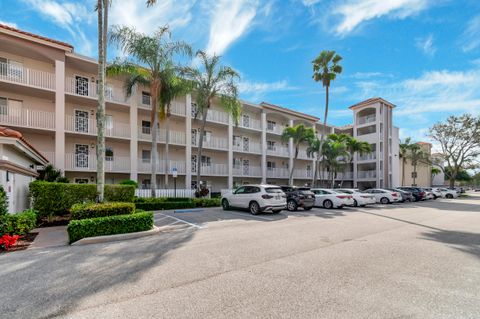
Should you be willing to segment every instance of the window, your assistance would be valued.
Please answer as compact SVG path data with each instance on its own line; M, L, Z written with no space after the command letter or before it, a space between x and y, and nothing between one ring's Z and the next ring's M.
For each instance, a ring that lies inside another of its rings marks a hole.
M89 79L86 77L79 76L75 76L75 94L86 96L90 95L89 94Z
M260 188L259 187L251 186L245 186L245 190L244 193L247 194L251 194L260 192Z
M250 119L249 115L243 115L242 118L242 126L246 127L250 127Z
M233 146L236 147L240 148L241 146L242 141L242 137L240 136L235 136L234 134L233 139Z
M249 175L250 169L249 160L243 160L243 174L248 175Z
M275 162L267 161L267 170L274 170L276 168L276 164Z
M89 112L87 111L79 110L75 110L75 131L77 132L88 133L89 129Z
M89 182L88 178L75 178L75 183L80 184L88 184Z
M249 150L249 139L248 137L244 137L243 140L243 151L248 152Z
M241 194L245 193L245 191L246 187L244 186L240 187L235 191L235 194Z
M0 97L0 115L8 115L7 99L6 98Z
M149 92L142 91L142 104L145 105L150 105L151 103L151 97Z
M267 141L267 150L275 151L275 143L277 142L271 141Z
M191 163L192 161L191 168L192 172L196 172L197 170L197 155L192 155L191 158Z
M8 60L8 73L9 77L10 77L18 79L22 79L23 77L23 64L20 62L15 61L11 60Z
M237 158L233 158L233 168L238 168L236 169L240 168L241 164L242 160L241 162L241 159Z
M276 122L268 120L267 123L267 130L272 131L274 131L276 127Z
M151 134L151 122L149 121L142 121L142 133L145 134Z
M142 163L150 163L151 159L151 151L149 150L142 150Z
M191 103L191 114L192 118L197 118L198 112L198 107L196 103Z
M105 150L105 160L108 161L113 161L114 159L114 153L113 148L109 147L106 147Z
M201 159L202 166L211 166L211 158L208 156L202 156Z
M75 144L75 164L77 168L88 168L89 166L89 146L84 144Z
M203 142L207 142L207 143L211 141L211 137L212 133L211 131L204 131L203 134Z
M114 129L113 128L113 117L110 115L106 115L105 118L105 129L110 130Z
M143 179L141 185L142 185L142 189L150 189L151 181L150 179Z

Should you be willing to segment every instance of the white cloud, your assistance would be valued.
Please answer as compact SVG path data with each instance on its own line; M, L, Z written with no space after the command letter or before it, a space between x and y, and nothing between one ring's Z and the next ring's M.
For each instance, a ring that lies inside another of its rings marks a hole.
M415 42L416 47L422 51L425 55L430 56L434 56L436 52L437 49L434 45L434 38L432 34L429 34L429 35L423 38L417 38Z
M399 19L403 19L407 17L418 13L427 8L429 0L348 0L335 7L333 13L341 16L341 22L335 27L335 32L340 35L346 35L352 31L365 21L367 21L384 16L388 16Z
M478 15L470 20L468 23L466 28L462 36L462 41L463 43L462 48L464 52L468 52L477 49L480 45L480 15Z
M372 78L377 77L385 76L386 75L380 72L356 72L356 73L349 75L345 75L346 78L360 79L364 79L363 80Z
M9 22L1 20L0 19L0 24L6 25L13 28L17 28L18 30L18 27L16 23Z
M264 97L268 94L273 92L290 91L298 89L290 85L286 79L281 81L271 82L259 82L241 81L238 85L239 91L242 95L247 97L253 100L258 100Z
M312 6L320 2L322 0L302 0L303 5L308 6L306 7Z

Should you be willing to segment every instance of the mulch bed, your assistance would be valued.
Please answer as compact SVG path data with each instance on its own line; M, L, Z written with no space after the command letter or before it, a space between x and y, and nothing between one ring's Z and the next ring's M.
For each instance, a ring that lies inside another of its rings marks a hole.
M0 249L0 254L5 253L16 251L24 250L28 248L29 246L34 240L38 234L37 232L32 232L18 239L17 243L13 246L7 251Z
M71 218L70 214L66 215L60 216L55 216L53 220L48 221L47 219L40 220L37 225L37 227L41 228L46 227L63 226L67 226Z

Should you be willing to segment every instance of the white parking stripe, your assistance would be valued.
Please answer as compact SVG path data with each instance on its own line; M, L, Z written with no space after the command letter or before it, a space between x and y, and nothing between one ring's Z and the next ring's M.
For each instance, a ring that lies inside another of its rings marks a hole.
M270 221L272 221L276 219L269 218L262 216L254 215L247 213L242 213L230 211L226 213L229 214L233 214L240 215L244 217L248 217L260 219Z
M199 225L192 223L189 222L185 220L172 216L161 213L156 213L154 214L159 214L164 216L169 217L178 221L179 222L181 222L197 228L200 229L204 228L203 227Z

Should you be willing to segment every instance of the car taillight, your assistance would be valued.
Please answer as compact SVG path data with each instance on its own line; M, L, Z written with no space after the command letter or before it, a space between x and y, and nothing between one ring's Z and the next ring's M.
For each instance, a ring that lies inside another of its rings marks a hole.
M338 198L342 199L349 198L349 196L341 195L339 196L335 196Z
M263 199L271 199L274 197L271 195L265 194L261 196Z
M392 196L397 197L399 195L396 193L392 193Z
M362 198L370 198L372 196L369 196L361 195Z
M419 195L421 196L425 196L425 192L420 192Z

